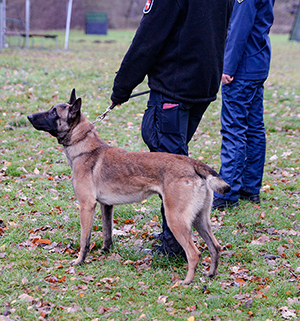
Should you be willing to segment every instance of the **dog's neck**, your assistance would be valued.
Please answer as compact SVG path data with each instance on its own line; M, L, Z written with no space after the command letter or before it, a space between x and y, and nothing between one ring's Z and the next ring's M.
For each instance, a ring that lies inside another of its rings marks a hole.
M109 147L99 136L93 124L81 113L81 117L80 121L70 132L63 140L62 144L70 166L72 167L74 159L83 154L87 153L91 150L95 149L99 150L100 149L105 149ZM77 152L80 150L80 153ZM80 147L77 146L80 145Z
M88 134L90 132L94 129L94 125L89 121L87 119L82 113L79 120L70 127L70 129L67 134L63 137L57 137L59 144L61 144L66 148L70 146L73 146L80 142L84 140Z

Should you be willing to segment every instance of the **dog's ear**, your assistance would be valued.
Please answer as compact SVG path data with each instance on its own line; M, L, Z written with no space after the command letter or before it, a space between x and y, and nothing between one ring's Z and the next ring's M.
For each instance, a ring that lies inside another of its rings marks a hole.
M68 103L70 104L74 104L76 100L76 96L75 89L74 87L71 93L70 99Z
M72 105L71 107L70 105L69 112L69 119L74 119L80 115L81 110L81 106L82 102L81 98L78 98Z

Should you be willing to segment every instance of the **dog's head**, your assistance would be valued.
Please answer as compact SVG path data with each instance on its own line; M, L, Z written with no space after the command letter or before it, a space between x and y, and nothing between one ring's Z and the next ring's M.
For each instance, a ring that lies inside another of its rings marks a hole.
M74 127L79 123L81 115L81 98L76 99L75 89L73 89L71 93L70 99L68 103L55 105L49 110L45 112L36 113L28 115L28 119L34 127L35 129L44 131L49 133L53 136L57 138L59 143L63 143L65 139Z

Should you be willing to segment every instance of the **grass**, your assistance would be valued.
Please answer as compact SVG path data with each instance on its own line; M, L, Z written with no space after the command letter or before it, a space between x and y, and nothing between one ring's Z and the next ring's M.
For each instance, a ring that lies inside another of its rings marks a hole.
M87 36L79 31L71 31L69 51L54 51L54 43L50 40L44 44L50 50L7 48L1 53L0 70L0 134L0 319L25 320L168 320L282 320L288 317L295 320L300 318L300 284L299 243L300 223L299 176L300 170L299 157L300 79L298 75L300 56L299 43L290 42L284 35L272 35L273 53L271 69L265 90L265 120L268 145L260 207L242 200L240 210L212 211L212 222L215 234L224 248L218 275L213 281L203 276L209 267L209 255L205 244L198 238L202 256L194 281L190 286L178 286L177 280L184 278L187 268L184 260L155 256L147 256L139 250L155 245L150 233L161 231L160 202L156 196L142 203L116 206L114 225L116 233L111 253L104 256L100 251L102 241L100 212L96 214L92 237L93 247L85 265L73 268L70 263L78 253L80 228L79 217L79 206L72 189L71 172L61 148L53 137L32 128L26 118L28 114L49 108L54 104L66 102L73 87L82 98L84 112L92 121L109 106L113 78L133 35L133 31L110 31L107 36ZM140 96L121 106L117 106L103 122L96 124L101 137L112 145L134 151L147 149L141 138L140 127L147 97ZM220 116L221 102L219 97L208 109L190 145L190 157L201 159L217 171L220 166ZM59 31L59 47L63 48L64 34ZM147 90L145 81L134 92Z

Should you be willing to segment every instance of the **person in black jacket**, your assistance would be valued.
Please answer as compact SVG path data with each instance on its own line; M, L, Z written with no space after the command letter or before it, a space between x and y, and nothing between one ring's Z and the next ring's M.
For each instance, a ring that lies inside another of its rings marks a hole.
M142 137L151 152L167 152L177 154L188 155L188 144L196 130L201 119L210 102L216 99L222 74L225 42L229 20L233 4L231 0L147 0L144 10L144 14L131 45L127 52L115 77L111 99L114 104L122 104L128 100L134 88L148 76L148 84L151 89L149 99L142 123ZM160 236L163 245L158 249L164 253L175 254L182 253L181 248L168 227L164 215L163 205L162 204L163 226L163 232Z

